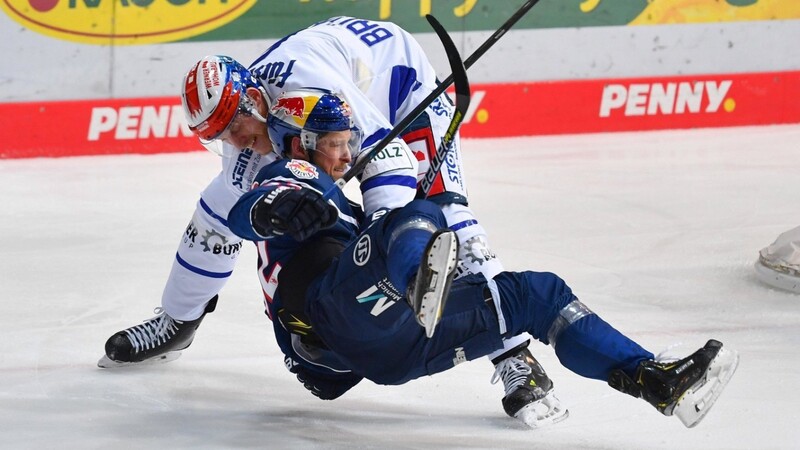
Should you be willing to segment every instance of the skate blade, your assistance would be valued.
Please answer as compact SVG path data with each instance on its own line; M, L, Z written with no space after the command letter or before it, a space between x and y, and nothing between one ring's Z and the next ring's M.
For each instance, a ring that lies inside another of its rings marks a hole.
M673 412L687 428L691 428L697 425L705 416L714 404L733 375L738 365L739 357L737 352L722 348L709 366L703 379L697 384L688 390L678 401Z
M162 355L138 362L119 362L111 360L105 355L98 361L97 366L101 368L117 368L129 366L146 366L166 363L178 359L181 355L182 351L173 351Z
M422 298L416 320L425 328L426 336L431 338L440 319L447 296L444 291L448 284L448 278L456 268L458 247L457 237L454 232L448 231L440 234L434 239L426 256L425 262L432 273L430 277L430 284Z
M555 397L554 393L550 392L541 400L527 404L516 413L514 417L534 429L545 427L562 421L568 418L569 414L568 410L562 406L560 401Z
M772 287L797 294L800 294L800 277L794 276L791 274L777 271L763 264L762 264L760 260L756 262L754 267L757 278L762 282Z

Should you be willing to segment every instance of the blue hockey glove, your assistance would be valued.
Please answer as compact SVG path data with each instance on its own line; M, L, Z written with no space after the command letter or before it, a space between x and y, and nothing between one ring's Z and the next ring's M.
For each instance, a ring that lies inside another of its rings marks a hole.
M323 400L333 400L339 397L360 382L364 378L350 373L332 373L329 375L324 375L314 371L309 370L299 365L286 362L287 367L291 372L296 374L297 379L314 395Z
M319 231L333 226L338 218L337 209L332 205L322 198L321 194L309 189L287 189L278 193L271 199L272 195L267 195L256 204L252 211L252 222L255 229L261 235L275 234L279 235L288 234L298 241L304 241Z

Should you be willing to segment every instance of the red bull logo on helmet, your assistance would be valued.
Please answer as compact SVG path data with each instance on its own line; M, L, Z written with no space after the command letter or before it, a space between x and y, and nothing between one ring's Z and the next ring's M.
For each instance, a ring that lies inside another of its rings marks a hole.
M304 97L279 97L271 109L270 114L274 115L285 121L292 120L297 127L304 128L309 115L319 101L319 97L313 96L306 96Z
M272 109L272 114L278 115L282 114L295 117L301 119L305 117L305 100L301 97L280 97L276 102Z

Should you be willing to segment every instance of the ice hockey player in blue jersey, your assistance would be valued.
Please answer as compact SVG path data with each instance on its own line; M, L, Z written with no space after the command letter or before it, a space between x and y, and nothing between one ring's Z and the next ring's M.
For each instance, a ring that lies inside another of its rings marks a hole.
M283 160L262 169L256 178L257 187L240 198L228 215L231 230L246 239L258 241L276 252L273 263L281 269L276 273L278 292L270 308L277 319L275 327L290 368L321 399L335 399L364 378L379 384L399 384L447 370L460 363L487 355L502 346L502 338L526 332L543 343L553 346L562 365L581 376L601 380L620 391L644 399L665 415L676 415L688 428L697 425L714 403L737 367L738 355L713 339L692 355L675 362L655 361L653 354L616 330L581 302L561 278L549 272L503 272L488 280L480 273L453 280L458 241L438 206L420 199L395 210L379 210L372 214L359 235L354 220L356 216L343 194L337 191L327 201L322 194L329 191L334 182L320 167L305 161ZM277 137L278 145L290 145Z
M436 72L418 43L409 33L392 23L336 16L280 39L247 67L227 56L207 56L198 61L184 76L181 98L189 128L208 146L219 150L222 157L222 170L203 191L180 243L155 317L115 333L107 341L99 367L116 367L172 360L191 344L204 316L215 309L218 293L231 276L243 241L228 229L227 211L250 186L258 170L281 156L274 152L266 128L267 105L277 104L279 94L308 86L322 87L343 95L352 106L355 123L363 133L362 150L371 148L437 87ZM368 214L383 208L397 208L416 198L418 181L425 174L452 117L455 106L445 93L441 95L385 151L383 160L372 160L362 175L360 185L364 209ZM501 381L504 388L502 406L509 415L535 427L566 418L567 410L559 406L552 383L527 347L527 335L506 338L503 348L488 356L496 368L491 382ZM490 245L487 234L467 203L467 188L462 166L459 140L456 134L450 154L429 193L460 238L458 275L481 272L490 278L504 269ZM267 303L273 297L275 287L270 276L260 279ZM536 390L529 387L534 376L543 381ZM293 104L283 104L290 111ZM546 406L544 414L536 413Z

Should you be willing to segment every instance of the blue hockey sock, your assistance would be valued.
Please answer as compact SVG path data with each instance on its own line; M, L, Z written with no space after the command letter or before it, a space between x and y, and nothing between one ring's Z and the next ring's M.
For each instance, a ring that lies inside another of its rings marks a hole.
M635 342L625 336L595 314L590 314L576 321L563 330L555 342L551 342L561 363L570 370L584 377L607 381L611 372L616 369L621 369L632 377L638 365L642 360L654 359L654 355L643 348Z

